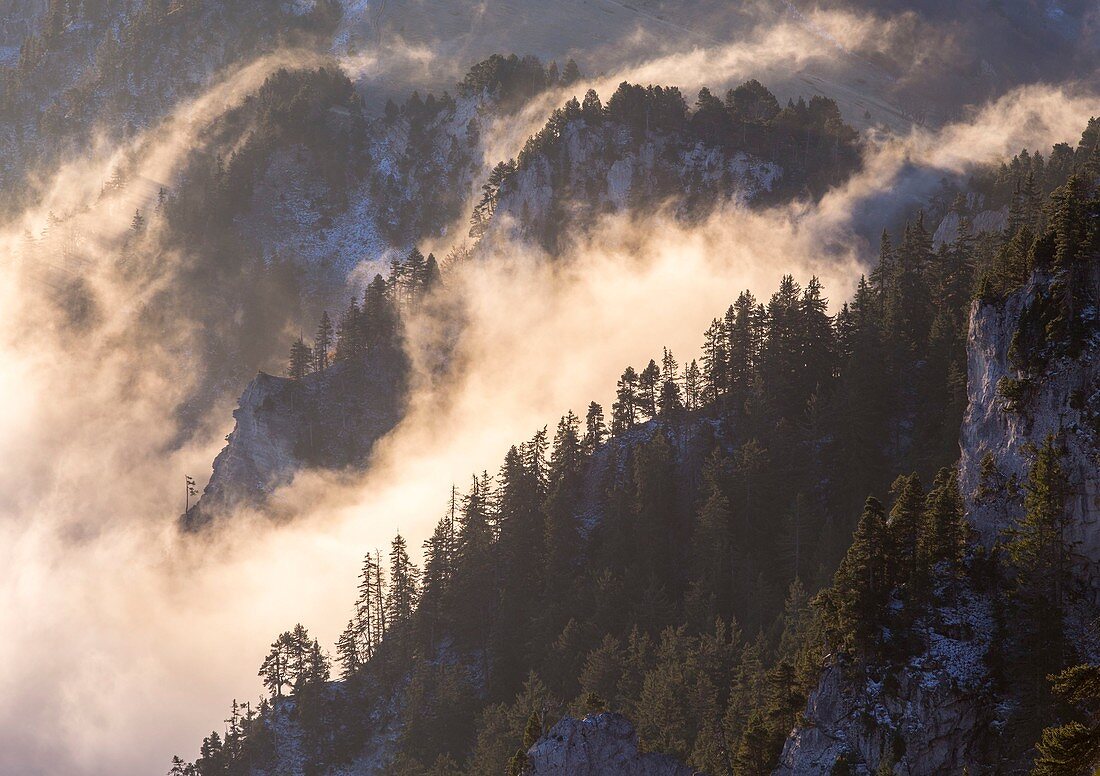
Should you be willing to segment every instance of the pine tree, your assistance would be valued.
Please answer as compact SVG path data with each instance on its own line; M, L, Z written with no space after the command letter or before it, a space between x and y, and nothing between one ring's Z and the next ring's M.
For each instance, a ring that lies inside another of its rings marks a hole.
M186 763L178 756L173 756L170 769L167 776L198 776L198 775L193 765Z
M807 578L806 573L809 567L810 545L810 509L804 494L800 492L795 497L783 518L778 544L782 560L789 564L789 577L797 580Z
M399 533L392 542L389 563L389 588L386 601L387 622L391 628L400 628L406 626L412 619L420 593L420 571L410 560L404 538Z
M561 81L562 85L567 86L574 84L582 78L581 73L576 61L571 58L567 60L561 74Z
M585 425L585 433L582 443L582 451L587 455L591 455L603 442L607 434L602 405L591 401L586 414Z
M309 373L312 360L312 353L310 348L306 345L300 336L292 345L290 355L288 369L288 375L295 380L300 380Z
M280 634L271 647L260 668L259 673L272 698L282 697L284 688L289 688L296 694L308 685L328 681L329 664L317 641L310 638L307 630L301 624L297 624L293 630Z
M740 293L736 301L727 312L725 321L726 337L728 342L727 369L730 391L733 397L733 407L740 408L748 396L755 379L760 352L757 304L755 297L747 290Z
M675 466L672 447L664 430L660 430L647 442L636 447L633 462L633 506L636 524L635 531L637 552L636 563L656 584L667 588L673 586L678 555L671 549L682 546L687 534L687 527L680 524L680 516L676 507L676 489Z
M1045 728L1037 747L1039 756L1035 760L1032 776L1085 776L1095 773L1100 766L1100 666L1080 665L1066 669L1051 677L1054 694L1065 703L1076 707L1079 717L1064 724Z
M495 210L501 191L516 171L517 167L515 160L497 163L490 173L486 183L482 187L482 195L471 216L471 222L470 237L479 238L484 234Z
M227 764L223 745L219 734L215 730L208 737L204 739L200 748L200 756L195 765L196 772L204 776L211 776L225 772Z
M497 487L495 498L498 538L496 549L499 577L502 581L498 614L493 623L492 646L494 657L494 691L509 692L522 678L528 665L531 635L530 608L533 601L538 600L543 584L541 569L544 562L545 524L541 508L541 499L535 475L519 448L513 446L508 452L496 479Z
M687 409L693 411L700 408L702 399L702 392L703 388L702 377L697 362L694 358L690 363L685 364L683 378L685 405Z
M782 278L779 289L771 296L767 307L768 335L761 354L761 374L769 390L770 397L781 417L793 418L801 414L807 397L805 393L802 364L803 348L801 343L803 322L801 311L801 290L790 274Z
M473 477L471 488L463 499L456 540L456 555L452 595L450 608L458 634L468 644L485 645L494 608L493 601L495 594L493 582L496 568L487 481L487 475L481 478Z
M356 300L353 299L341 317L337 330L335 359L339 361L349 360L360 355L364 349L362 310Z
M429 253L426 260L422 284L422 293L426 294L431 292L442 285L442 274L437 260L433 253Z
M523 446L522 453L525 465L532 479L536 495L540 502L546 496L549 484L550 472L550 466L546 456L549 446L547 429L545 426L534 434L527 444Z
M592 89L588 89L582 102L581 107L581 114L585 121L589 125L597 125L602 121L604 113L602 103L596 91Z
M880 237L879 260L870 277L870 284L875 291L882 306L879 310L880 314L885 312L885 302L888 297L892 296L894 292L897 255L888 232L884 229Z
M884 318L889 340L895 344L893 355L899 365L906 365L925 342L930 326L932 305L925 275L925 269L931 261L931 239L924 227L922 213L916 224L907 224L904 233L902 243L897 252L891 282L883 291L884 309Z
M365 663L365 658L361 651L361 626L352 618L348 623L346 627L339 637L336 645L337 649L337 661L341 668L340 677L345 681L356 675Z
M315 369L323 374L328 366L333 342L333 326L327 311L323 311L321 317L315 339L314 350L314 361Z
M893 574L892 584L899 585L908 583L916 572L918 555L918 544L924 519L925 495L919 477L915 474L899 477L892 486L892 492L895 496L895 502L891 510L887 524L888 556Z
M360 654L363 661L370 660L386 632L385 601L385 588L379 553L376 550L373 556L369 553L365 554L361 570L358 588L359 594L355 604L353 623L357 633L357 639L360 646Z
M833 374L835 360L835 343L833 325L833 320L827 313L828 300L823 296L823 288L818 278L815 276L810 279L803 292L799 307L801 322L801 331L798 339L804 373L801 394L807 397L816 392L829 387Z
M938 472L926 500L925 515L919 550L920 568L927 569L941 562L946 562L949 574L955 574L961 566L966 545L967 531L963 513L963 505L955 469L945 467Z
M620 378L617 385L616 401L612 409L612 434L618 434L628 430L637 423L639 410L638 385L638 375L632 367L627 367Z
M708 404L716 402L727 394L727 379L726 370L728 354L728 345L726 337L726 329L718 319L714 319L704 335L705 339L702 353L703 393L703 401Z
M865 653L874 650L878 643L882 614L891 591L891 582L894 575L883 548L887 531L886 515L882 505L876 499L868 498L850 547L835 574L832 587L821 595L819 602L826 614L828 632L835 645Z
M731 610L731 526L733 521L732 508L728 498L721 487L721 480L727 464L717 448L706 463L703 473L702 502L692 539L693 545L691 556L694 566L694 579L702 596L714 596L719 613L727 617Z
M406 306L412 306L418 297L427 280L426 271L426 260L424 256L415 246L406 258L401 275L401 284L403 292L401 296Z
M658 407L661 415L666 416L674 414L684 407L680 387L676 380L679 367L671 352L665 347L663 354L661 370L663 377L660 383L660 389L658 401Z
M550 463L549 487L543 511L545 516L545 567L544 578L549 586L560 586L562 580L567 579L579 553L579 529L576 517L577 504L580 496L583 455L578 435L579 419L570 411L560 420L555 434L553 451Z
M365 349L374 349L382 347L391 347L397 344L400 324L399 314L395 302L395 293L380 275L376 275L365 291L361 316L359 340Z
M289 683L287 663L288 659L286 642L282 633L271 645L270 650L261 665L258 674L263 680L264 687L268 690L272 698L281 697L283 690Z
M424 568L421 601L418 612L423 621L425 630L424 637L430 647L434 647L436 637L444 621L444 604L449 598L454 569L456 535L455 531L457 507L457 490L452 485L452 493L447 514L438 522L432 535L424 544Z
M657 400L661 371L655 361L651 359L648 364L638 376L638 393L640 400L640 410L647 416L651 418L655 417L657 413Z
M1025 514L1018 524L1007 531L1005 547L1013 577L1012 596L1020 615L1017 626L1031 670L1031 690L1040 705L1046 705L1044 676L1061 667L1065 646L1065 636L1062 623L1071 581L1071 546L1066 534L1070 519L1065 506L1070 490L1053 436L1049 436L1036 452L1030 469L1024 497Z

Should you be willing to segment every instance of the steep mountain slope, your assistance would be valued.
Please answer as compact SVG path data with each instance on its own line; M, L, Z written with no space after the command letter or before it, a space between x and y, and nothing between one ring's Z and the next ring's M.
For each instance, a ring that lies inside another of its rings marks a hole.
M1034 757L1039 727L1055 723L1063 712L1051 702L1047 676L1070 665L1097 661L1096 598L1100 553L1095 526L1100 516L1096 411L1100 402L1096 366L1100 337L1096 314L1100 248L1094 226L1076 231L1095 217L1097 171L1090 162L1085 178L1074 176L1055 193L1034 243L1028 226L1017 227L1031 250L1021 268L1010 246L1003 250L995 287L972 305L968 340L968 406L960 434L959 507L972 533L964 559L955 571L942 564L924 571L934 590L922 592L917 577L888 592L887 612L862 615L873 629L863 641L827 656L825 669L783 751L777 774L862 773L1027 772ZM885 531L902 520L892 512Z
M473 213L471 234L486 238L489 244L502 237L537 242L552 254L572 237L590 231L601 214L628 211L644 213L666 208L685 219L700 218L720 203L733 201L745 204L784 201L798 195L820 196L828 186L845 179L857 167L858 135L845 124L835 103L818 97L781 107L775 96L757 81L749 81L727 92L724 102L702 88L692 113L678 88L622 83L603 105L599 94L590 89L582 104L576 97L554 112L546 126L528 140L516 159L497 164Z
M1047 687L1047 673L1099 656L1089 564L1071 564L1070 540L1095 518L1093 506L1074 500L1094 476L1092 363L1097 342L1096 182L1074 174L1049 181L1051 201L1014 196L1005 233L975 239L966 227L936 252L922 216L907 226L898 245L884 238L879 265L834 319L826 313L821 284L784 279L765 307L746 292L707 330L702 370L694 361L683 372L671 354L621 375L607 425L600 405L561 418L551 441L545 430L509 451L497 476L476 475L464 497L455 496L426 546L422 580L400 535L393 540L387 577L379 554L367 555L351 619L336 647L342 679L332 683L324 653L301 625L279 636L261 670L271 694L256 715L232 724L231 739L209 736L193 769L200 774L333 773L462 774L538 772L565 762L614 774L686 767L716 774L935 773L984 768L1013 773L1027 769L1041 728L1060 719ZM997 535L974 516L990 491L1022 517ZM1100 148L1091 122L1068 169L1100 169ZM979 456L978 484L960 485L954 442L962 424L966 468ZM867 492L893 494L891 510L869 497L848 546L852 517ZM639 750L675 759L635 758L632 733L609 709L635 720ZM1013 456L1026 462L1026 483L998 472ZM969 356L969 407L953 398ZM1030 409L1041 413L1027 426L996 414ZM1059 427L1057 418L1069 418L1056 438L1025 437ZM286 675L271 668L301 654Z
M476 170L477 125L527 97L547 76L537 60L495 57L474 68L454 98L414 97L379 120L367 123L347 80L325 70L275 74L245 106L228 114L208 133L216 142L203 161L207 169L219 164L215 148L238 147L224 167L222 187L237 195L214 208L231 234L255 244L257 250L307 269L302 296L315 308L328 301L342 305L345 278L355 266L383 269L381 259L391 257L389 283L396 284L405 254L389 249L374 255L358 253L372 246L399 245L411 235L432 234L457 219ZM749 82L722 101L714 98L691 114L678 90L624 85L610 98L606 112L594 92L584 102L571 101L528 143L518 161L499 164L473 213L471 234L480 240L472 260L489 260L496 245L541 243L551 257L572 237L587 233L601 214L673 208L682 219L698 219L722 202L777 202L843 181L855 166L857 139L830 102L817 98L781 109L775 97L758 82ZM246 466L247 476L217 465L208 492L229 503L229 491L245 486L241 497L249 501L261 482L281 480L308 460L280 455L277 464L259 464L259 470L281 471L280 477L261 476ZM226 461L269 457L260 444L289 450L294 440L242 435L226 450ZM173 212L202 197L208 188L184 189L170 207ZM307 142L296 128L313 115L326 120ZM803 150L785 171L778 163L795 146ZM242 398L239 412L249 416L255 384ZM361 465L361 456L329 461L328 466ZM306 87L312 96L308 102L296 96ZM284 434L297 434L296 426L282 426ZM243 138L236 128L249 127Z
M278 47L310 46L332 28L339 6L326 0L306 4L191 0L175 3L150 2L139 5L111 1L80 4L50 3L49 14L23 16L27 36L16 44L20 53L0 81L0 145L5 151L0 184L19 197L5 202L7 217L26 195L35 195L36 180L26 173L50 170L60 161L87 150L89 137L98 134L109 142L121 142L157 122L190 97L195 96L219 72L250 61Z

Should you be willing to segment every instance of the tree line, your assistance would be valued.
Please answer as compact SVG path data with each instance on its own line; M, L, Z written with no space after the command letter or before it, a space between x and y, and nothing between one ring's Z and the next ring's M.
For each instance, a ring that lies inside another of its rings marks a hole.
M365 289L361 301L353 297L335 327L327 311L322 312L312 346L300 335L291 345L286 375L299 381L311 373L323 374L331 363L345 361L379 349L394 349L400 347L402 312L415 308L425 296L441 285L442 279L438 263L432 253L426 257L415 247L403 260L397 257L392 260L388 278L378 273Z

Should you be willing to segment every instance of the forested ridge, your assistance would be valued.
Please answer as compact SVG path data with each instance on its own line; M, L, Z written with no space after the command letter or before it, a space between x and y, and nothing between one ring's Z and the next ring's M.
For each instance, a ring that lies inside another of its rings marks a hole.
M825 97L791 100L783 108L773 93L755 79L728 90L723 100L703 86L691 108L679 88L623 82L604 100L591 88L581 100L574 96L553 112L544 127L529 138L515 158L499 162L488 177L470 220L472 237L484 236L498 207L519 198L520 232L554 254L572 237L594 226L597 215L627 206L642 212L674 204L678 217L696 220L730 198L757 205L800 197L814 199L847 177L858 166L859 134L844 122L835 101ZM611 181L626 176L630 186L625 199ZM549 198L535 207L526 184Z

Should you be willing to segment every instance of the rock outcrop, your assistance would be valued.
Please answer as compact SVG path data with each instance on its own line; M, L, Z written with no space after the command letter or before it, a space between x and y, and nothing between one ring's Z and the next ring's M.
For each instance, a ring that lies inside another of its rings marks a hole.
M334 469L364 465L376 441L395 426L404 407L406 366L403 355L393 351L377 351L355 360L337 363L321 374L316 372L298 381L261 373L246 388L233 415L237 423L213 464L213 473L198 503L182 518L185 528L197 528L241 505L260 506L276 488L289 482L300 469L311 466Z
M924 633L923 651L902 667L865 666L863 671L848 670L847 665L831 664L825 669L817 688L811 694L802 720L784 746L776 776L802 776L831 773L839 760L847 763L851 774L875 774L884 759L894 759L896 773L919 775L955 774L983 759L987 732L997 724L986 660L995 627L989 601L967 589L958 591L957 604L937 610L935 617L915 624L914 631Z
M529 776L666 776L692 776L695 772L689 767L666 755L639 752L636 732L631 724L624 716L613 713L599 713L580 720L566 716L528 750L529 767L523 772Z
M558 236L579 231L599 215L666 206L680 216L700 215L720 201L752 202L772 191L785 173L778 164L745 152L696 140L685 130L680 133L635 133L628 127L612 122L592 127L582 118L569 122L554 145L528 158L501 189L492 220L485 235L489 241L519 237L541 241L546 248L552 248Z

